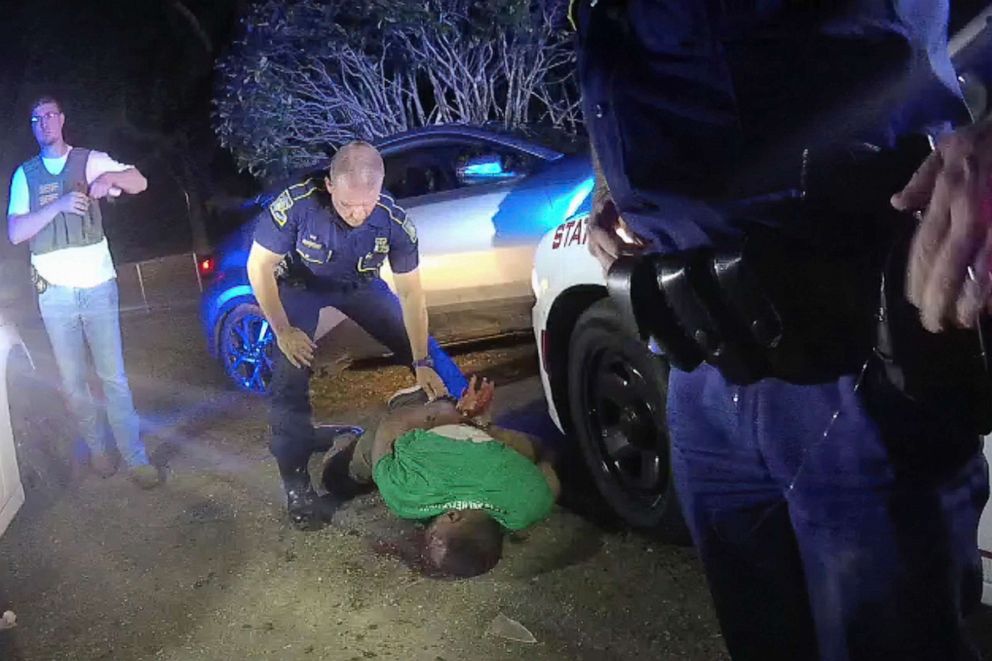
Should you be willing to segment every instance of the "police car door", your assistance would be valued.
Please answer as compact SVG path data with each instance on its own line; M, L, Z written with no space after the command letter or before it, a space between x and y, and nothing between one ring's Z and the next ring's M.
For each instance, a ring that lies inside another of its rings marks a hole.
M0 373L4 378L0 379L0 536L4 532L25 500L25 493L20 479L9 403L7 374L9 360L14 349L23 345L14 325L0 316Z
M529 282L533 256L533 245L524 247L500 244L495 219L505 199L521 185L525 172L508 168L514 166L506 148L481 142L449 143L430 145L386 157L386 188L392 191L416 225L420 249L422 281L431 307L470 303L483 304L529 295Z

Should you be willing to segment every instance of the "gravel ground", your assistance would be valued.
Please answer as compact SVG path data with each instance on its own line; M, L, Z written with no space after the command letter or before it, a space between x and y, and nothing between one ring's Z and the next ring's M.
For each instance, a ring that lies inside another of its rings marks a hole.
M265 402L231 392L204 351L194 315L175 308L169 312L128 316L125 325L128 367L149 446L168 479L161 489L142 493L122 477L68 479L69 443L60 437L56 460L29 481L29 501L0 542L0 608L17 612L17 627L0 633L0 659L342 659L452 660L526 659L719 659L726 658L697 561L691 549L668 547L627 532L595 524L594 508L558 509L546 523L507 541L503 562L487 576L461 582L426 578L411 560L416 527L392 519L374 493L328 509L333 523L318 533L300 533L286 526L277 475L266 451ZM495 346L456 358L465 369L493 376L499 384L497 417L505 424L553 437L543 404L532 345ZM387 396L409 378L403 370L368 364L339 373L325 349L324 370L313 380L316 417L360 424L376 419ZM509 641L490 630L501 614L525 626L537 643ZM38 335L26 329L50 399L51 368ZM24 427L47 442L66 433L50 422Z
M581 476L565 473L566 502L543 524L506 542L503 562L487 576L465 581L432 580L418 571L415 556L417 527L391 518L375 493L327 508L333 524L316 533L300 533L286 526L277 474L267 452L266 402L232 392L205 352L194 314L178 307L166 312L129 315L125 324L128 367L148 444L168 480L158 491L140 492L125 479L70 478L70 445L51 384L52 367L37 329L24 329L41 375L22 395L34 413L17 425L26 442L21 455L35 470L28 470L28 501L0 542L0 609L17 612L17 627L0 633L0 660L164 659L178 661L270 658L297 659L427 661L673 659L716 661L727 658L695 553L616 528L603 514ZM492 346L455 358L468 371L479 371L497 380L498 422L540 435L546 442L569 447L549 422L537 377L534 346L519 343ZM333 347L324 346L313 388L318 419L369 425L381 414L384 399L410 378L404 370L370 363L342 371ZM519 622L537 641L526 644L499 636L491 627L501 616ZM992 616L984 609L971 625L984 650L992 650Z

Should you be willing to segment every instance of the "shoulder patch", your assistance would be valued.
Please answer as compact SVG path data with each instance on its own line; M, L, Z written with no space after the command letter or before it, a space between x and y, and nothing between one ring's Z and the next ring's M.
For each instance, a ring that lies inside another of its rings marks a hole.
M308 179L303 182L296 184L290 186L279 194L269 205L269 210L276 223L281 227L285 225L287 221L289 212L295 203L308 197L318 189L313 179Z
M295 201L289 189L280 193L273 202L270 203L269 208L270 213L275 222L281 227L285 226L288 218L288 213Z

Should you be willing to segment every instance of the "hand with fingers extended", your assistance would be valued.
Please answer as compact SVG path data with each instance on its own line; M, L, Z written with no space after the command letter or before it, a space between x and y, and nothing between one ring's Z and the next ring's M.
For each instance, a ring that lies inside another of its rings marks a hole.
M923 326L933 333L953 326L973 327L980 314L989 309L989 296L992 291L992 157L992 123L985 121L959 130L943 138L902 191L892 197L892 206L901 211L922 211L922 218L911 245L907 276L907 298L919 310Z
M311 367L316 347L315 343L308 334L297 328L291 326L275 333L278 347L294 367Z
M430 402L440 397L447 395L448 393L443 381L438 373L431 366L421 365L415 368L415 372L417 383L422 387Z

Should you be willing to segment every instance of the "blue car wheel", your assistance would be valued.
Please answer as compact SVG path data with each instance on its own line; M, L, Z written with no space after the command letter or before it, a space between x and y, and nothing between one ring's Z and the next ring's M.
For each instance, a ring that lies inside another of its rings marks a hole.
M275 347L275 337L270 326L257 305L243 304L238 306L224 318L219 337L219 357L227 375L240 390L261 395L268 394L272 378L273 354Z

